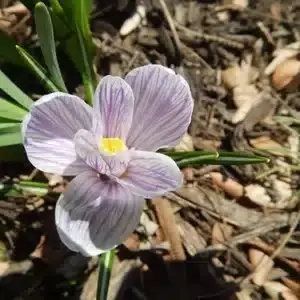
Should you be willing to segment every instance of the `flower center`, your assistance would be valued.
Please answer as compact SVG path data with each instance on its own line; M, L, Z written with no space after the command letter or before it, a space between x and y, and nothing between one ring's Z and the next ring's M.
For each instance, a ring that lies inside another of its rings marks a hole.
M111 155L114 155L122 151L128 150L127 146L125 145L124 141L119 138L103 138L100 142L99 146L99 150L103 152L105 152Z

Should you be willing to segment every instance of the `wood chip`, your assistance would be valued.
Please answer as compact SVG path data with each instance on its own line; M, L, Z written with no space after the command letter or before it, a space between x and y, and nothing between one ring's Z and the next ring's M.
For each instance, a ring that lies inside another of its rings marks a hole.
M250 248L249 251L249 259L254 269L254 271L252 275L252 280L256 285L261 286L262 286L267 279L268 276L271 269L273 268L274 264L273 260L267 255L265 254L261 251L254 248Z

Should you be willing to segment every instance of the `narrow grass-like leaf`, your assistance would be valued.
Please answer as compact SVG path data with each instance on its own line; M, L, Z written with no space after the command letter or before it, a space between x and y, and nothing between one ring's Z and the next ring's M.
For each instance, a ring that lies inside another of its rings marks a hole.
M186 157L186 158L175 159L176 164L177 162L178 167L184 167L190 165L206 164L206 161L213 160L217 159L218 155L218 154L216 151L215 153L211 153L204 155L201 152L201 155L195 156Z
M0 147L8 146L13 145L21 144L22 143L21 128L21 124L19 123L7 123L3 124L0 124Z
M170 157L175 160L177 160L185 158L190 158L200 156L204 156L211 155L216 156L218 155L217 151L168 151L166 152L162 151L161 153L166 155Z
M77 0L75 1L61 0L61 5L67 18L74 30L77 26L82 35L82 37L85 42L89 55L93 55L94 47L92 42L92 38L91 33L89 22L89 14L91 13L93 0Z
M39 182L27 181L20 181L20 182L13 184L6 184L0 183L0 195L5 196L24 196L24 192L31 195L44 196L48 193L48 185L44 183Z
M73 30L76 34L78 44L80 53L80 57L79 61L82 63L78 66L83 80L87 102L90 104L92 103L92 98L94 91L96 87L96 76L92 64L94 53L94 46L92 41L92 37L89 25L89 15L92 5L92 0L80 0L73 2L62 0L61 3L64 13L69 24ZM68 47L69 56L74 57L73 50L77 51L79 49Z
M67 89L64 82L59 66L56 53L56 49L53 30L53 27L50 14L47 7L44 3L40 2L35 6L35 14L34 12L37 33L38 33L41 48L46 65L53 81L60 90L67 93Z
M16 48L22 58L30 71L40 80L42 85L50 92L54 92L59 91L58 87L50 80L48 75L45 69L29 54L26 50L19 46L16 46Z
M23 63L18 53L15 48L16 44L15 40L9 36L4 32L0 30L0 46L1 44L0 51L0 62L7 62L18 65L23 65Z
M48 185L45 183L29 181L21 181L13 186L16 187L16 188L28 193L40 196L43 196L47 194L49 190L48 189Z
M0 89L2 90L13 99L17 102L23 107L29 110L30 106L34 103L32 99L29 97L11 81L0 69Z
M205 161L205 164L222 165L241 165L252 164L265 163L269 163L270 159L266 157L262 156L259 156L246 153L229 152L221 151L216 159L210 160Z
M28 111L13 103L0 97L0 117L12 120L21 121L22 121L24 117Z
M86 97L86 101L91 105L92 105L92 101L95 88L96 88L96 78L95 73L92 67L92 58L88 52L86 46L85 41L83 38L81 31L78 26L76 26L76 30L80 48L82 57L83 65L84 63L84 68L81 73L84 85Z
M261 156L257 156L252 154L245 153L227 152L223 151L219 152L205 151L193 151L189 152L162 152L170 157L175 160L179 167L190 165L204 164L223 165L241 165L248 164L267 163L269 162L269 158Z

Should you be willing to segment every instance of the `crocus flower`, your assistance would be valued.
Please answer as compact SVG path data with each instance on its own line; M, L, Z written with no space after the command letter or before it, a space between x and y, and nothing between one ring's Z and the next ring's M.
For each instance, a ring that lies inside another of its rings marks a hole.
M22 126L23 142L29 160L37 169L66 176L75 176L57 202L55 212L55 220L58 233L63 243L70 249L88 256L98 255L119 245L132 233L138 224L143 209L144 199L161 195L182 185L182 174L174 161L167 156L154 152L160 148L177 144L185 133L190 122L193 106L191 94L188 84L180 75L176 75L172 70L158 65L148 65L135 69L128 73L124 80L119 77L107 76L102 79L95 92L92 107L76 96L58 92L46 95L34 103L29 113L24 119Z

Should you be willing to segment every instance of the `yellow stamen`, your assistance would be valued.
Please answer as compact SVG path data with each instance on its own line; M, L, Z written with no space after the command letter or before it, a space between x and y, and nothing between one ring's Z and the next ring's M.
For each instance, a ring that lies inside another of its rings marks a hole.
M99 146L99 150L108 154L113 155L117 154L117 153L128 149L125 144L124 141L119 138L103 138L100 142Z

